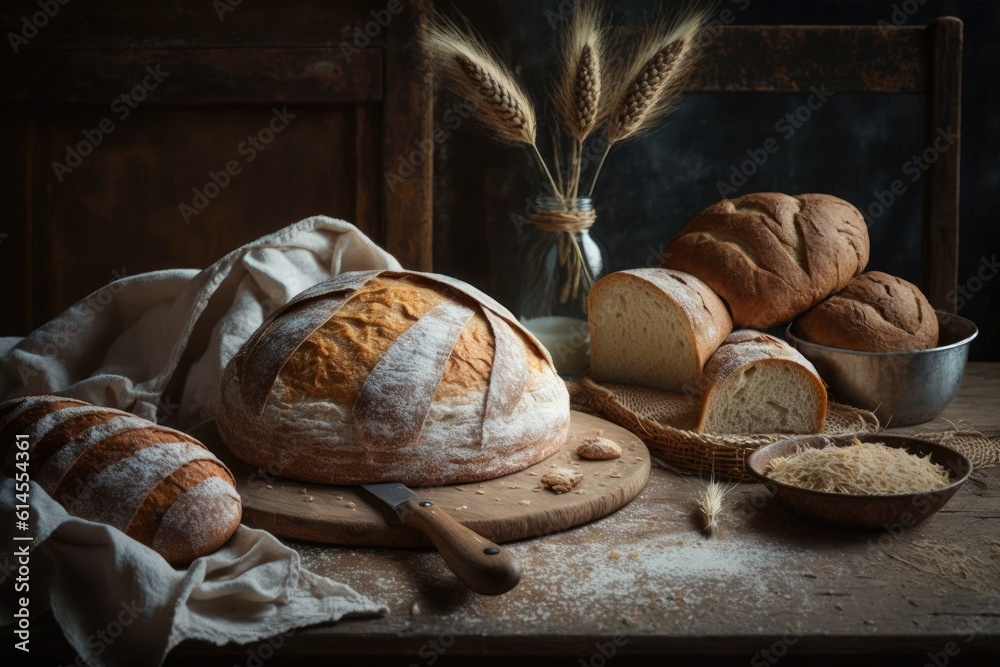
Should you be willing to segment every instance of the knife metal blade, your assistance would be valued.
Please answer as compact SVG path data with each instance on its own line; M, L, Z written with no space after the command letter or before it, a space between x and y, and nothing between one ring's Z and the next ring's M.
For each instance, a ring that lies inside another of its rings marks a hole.
M397 511L399 506L408 501L416 498L419 496L405 485L398 483L379 483L375 484L362 484L361 486Z
M467 587L480 594L496 595L509 591L517 585L521 574L520 564L512 553L502 548L460 523L426 496L421 496L401 483L373 483L360 486L395 510L402 523L421 532L432 542L451 570Z

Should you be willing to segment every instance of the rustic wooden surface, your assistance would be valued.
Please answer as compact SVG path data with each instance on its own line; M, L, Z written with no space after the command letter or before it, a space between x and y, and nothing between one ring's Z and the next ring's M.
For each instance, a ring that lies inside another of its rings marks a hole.
M903 652L922 655L941 652L952 640L963 655L1000 650L1000 467L979 471L938 514L910 530L894 527L882 532L849 532L803 522L769 501L759 484L741 484L727 497L720 540L707 540L697 529L694 499L702 483L654 467L648 487L635 501L609 517L571 530L509 545L526 570L519 586L508 594L491 599L464 591L432 551L338 548L292 542L308 566L388 605L385 618L344 620L338 624L301 631L283 638L282 657L357 654L396 655L401 665L427 665L434 648L446 643L448 656L526 653L596 656L596 644L618 641L618 654L754 654L775 648L792 656L820 653ZM943 417L951 420L966 419L993 436L1000 434L1000 364L971 364L959 395ZM171 656L176 665L196 655L247 654L248 647L181 646ZM942 431L951 425L941 418L923 428Z
M421 488L417 491L479 534L500 543L559 531L604 517L631 501L646 486L650 469L650 455L642 441L625 429L594 416L573 412L569 438L559 453L520 472L479 483ZM402 524L391 508L358 487L313 485L257 474L254 468L231 457L219 440L213 424L210 430L193 433L221 456L233 472L243 503L243 523L267 530L280 537L327 543L374 546L430 546L423 534ZM623 457L609 461L589 461L578 458L574 452L584 438L600 434L613 440L623 448ZM539 480L556 466L584 472L584 478L571 493L558 494L542 489Z

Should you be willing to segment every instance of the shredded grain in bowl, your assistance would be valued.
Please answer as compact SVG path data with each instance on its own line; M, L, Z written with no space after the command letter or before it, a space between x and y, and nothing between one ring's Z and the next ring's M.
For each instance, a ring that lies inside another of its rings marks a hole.
M844 447L805 448L785 457L776 458L769 463L765 476L778 482L811 490L853 495L886 495L920 493L947 486L951 481L945 468L931 461L929 456L923 457L877 442L861 442L855 437L851 445Z

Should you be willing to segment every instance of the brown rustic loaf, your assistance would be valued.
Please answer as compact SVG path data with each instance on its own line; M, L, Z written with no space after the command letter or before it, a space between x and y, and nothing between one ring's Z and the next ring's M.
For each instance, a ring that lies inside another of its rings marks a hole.
M667 269L646 268L618 272L605 276L593 286L588 301L588 314L591 342L591 377L598 381L643 386L677 392L694 391L698 375L706 361L732 330L732 322L724 304L712 290L695 276Z
M667 245L660 265L695 275L709 285L727 304L736 327L768 328L787 323L828 296L838 291L864 270L869 258L869 239L866 224L860 212L848 202L826 194L807 194L792 196L779 193L755 193L713 204L698 215Z
M27 435L30 446L28 464L29 476L73 516L109 524L161 554L171 564L181 564L218 550L229 538L240 523L242 508L231 473L204 445L184 433L158 425L128 413L58 396L29 396L0 403L0 435L5 443L15 443L15 435ZM18 472L17 448L9 445L4 469L11 474Z
M842 348L865 351L907 351L928 349L936 347L939 333L937 317L933 308L919 288L905 280L877 271L862 273L841 291L825 300L796 320L794 327L797 335L812 342Z
M465 283L443 276L413 272L373 271L346 273L304 292L272 315L237 353L224 372L219 428L225 442L238 458L274 474L302 481L335 484L396 481L412 485L436 485L487 479L520 470L555 453L568 436L569 396L545 349L499 303Z
M758 331L738 330L732 333L708 361L699 380L699 388L703 391L698 431L702 433L751 434L789 433L794 434L821 433L825 422L828 401L826 390L813 365L796 350L780 339Z

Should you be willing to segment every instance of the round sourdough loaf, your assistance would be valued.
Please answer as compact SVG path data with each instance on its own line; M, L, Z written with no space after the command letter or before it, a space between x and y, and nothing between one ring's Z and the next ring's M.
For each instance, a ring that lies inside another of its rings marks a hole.
M204 445L184 433L158 425L128 413L58 396L29 396L0 403L0 436L9 447L3 468L10 474L16 474L25 458L15 444L17 435L26 435L30 447L27 459L31 479L74 516L111 525L161 554L170 564L182 564L215 551L229 539L240 523L242 508L230 471Z
M853 280L841 291L825 300L795 321L795 330L803 339L828 346L864 351L913 351L933 348L937 345L939 330L938 321L934 310L919 288L903 279L876 271L869 271Z
M863 271L869 259L869 237L863 216L853 205L836 197L823 194L786 195L779 193L753 193L731 200L723 200L702 211L669 243L661 259L661 265L691 274L701 279L727 303L735 327L767 328L785 324L844 286Z
M568 436L569 396L546 351L503 306L469 285L444 276L413 272L372 271L347 273L305 291L269 317L233 358L224 374L219 425L224 441L238 458L273 474L307 482L349 484L395 481L411 485L442 485L486 479L518 471L555 453Z

